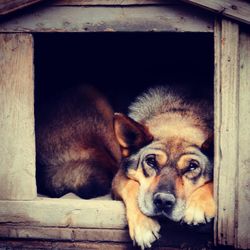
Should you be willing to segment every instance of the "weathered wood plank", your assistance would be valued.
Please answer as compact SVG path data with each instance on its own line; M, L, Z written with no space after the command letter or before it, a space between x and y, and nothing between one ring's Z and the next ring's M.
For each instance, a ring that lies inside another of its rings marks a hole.
M249 33L242 32L239 40L238 29L237 25L223 20L222 27L218 21L215 26L215 130L216 134L215 147L215 193L218 204L218 215L215 224L215 235L216 243L226 245L232 245L237 248L248 249L250 245L250 231L249 227L250 221L250 217L248 211L250 206L249 175L249 143L250 139L249 135L250 125L249 117L250 111L250 85L249 81L250 59L250 37Z
M238 79L238 72L239 68L238 62L239 58L238 45L239 42L238 25L229 21L222 20L222 34L221 65L221 108L220 141L221 162L220 163L219 190L219 205L218 216L220 219L218 226L220 232L221 238L219 238L220 243L233 246L235 234L234 229L235 231L235 204L236 200L235 193L236 184L235 180L238 166Z
M118 201L96 200L77 200L41 198L33 201L0 201L0 223L8 223L37 226L68 227L101 228L123 229L127 225L125 215L124 206L122 202Z
M132 244L133 243L100 242L77 242L51 241L37 240L33 241L29 240L1 240L0 238L0 246L1 250L40 250L44 249L57 250L93 250L97 249L106 250L131 250L135 249ZM175 248L170 248L172 247L168 248L156 248L162 250L164 249L167 250L178 250Z
M12 240L0 240L0 244L1 250L39 250L43 249L64 250L72 250L76 249L81 250L92 250L96 249L107 250L135 250L140 248L138 248L133 246L132 242L128 243L105 242L74 242L52 241L41 241L20 240L16 241ZM179 250L183 248L181 247L163 246L156 244L156 246L149 249L154 250ZM209 247L207 248L201 248L204 250L209 249L207 250L211 249Z
M13 200L30 200L36 198L35 167L35 146L34 123L34 97L33 93L34 89L33 64L33 39L31 35L27 34L0 34L0 124L0 188L0 199Z
M9 13L14 11L25 7L41 1L43 0L0 0L0 15L8 14Z
M236 230L236 238L235 247L242 249L250 249L250 215L249 211L250 207L250 149L249 145L250 141L250 33L242 31L240 35L240 67L239 102L239 157L238 162L239 160L238 177L237 198L238 202L237 206L236 223L237 223Z
M174 0L56 0L52 2L54 3L49 3L47 4L58 6L104 6L108 5L115 6L121 6L140 5L159 5L176 4L178 3Z
M248 24L250 24L250 5L249 1L241 0L236 0L238 1L232 0L222 0L224 1L218 0L182 0L182 1L210 10L216 13L239 21Z
M234 245L235 239L235 230L236 224L235 215L237 203L236 197L238 164L238 113L239 109L238 100L238 85L239 81L238 77L239 67L239 53L238 49L239 45L239 29L238 25L230 21L222 20L222 26L215 29L215 42L217 43L215 47L216 68L215 107L215 112L216 116L215 121L215 132L217 137L215 147L215 179L217 183L215 190L218 206L216 234L217 243L224 245Z
M110 7L89 7L85 8L79 7L44 7L18 15L11 19L3 20L0 24L0 32L84 32L107 31L164 31L183 32L187 31L194 32L213 32L213 18L209 14L204 15L204 12L199 10L195 11L195 12L186 7L180 6L147 6L137 7L118 7L114 8Z
M221 155L220 148L220 133L221 115L222 117L221 110L221 40L221 21L216 18L214 28L214 198L216 202L217 206L217 214L218 215L218 209L220 205L218 192L219 188L220 159ZM218 216L214 219L214 243L217 244L218 226L219 220Z
M8 238L17 240L19 239L42 240L46 241L55 240L58 242L63 241L77 242L82 241L96 243L114 243L112 244L121 243L132 243L128 233L128 229L98 229L78 228L74 228L66 227L68 228L56 227L38 227L33 226L13 225L0 225L0 238L4 239ZM209 233L200 232L193 230L184 230L184 229L176 231L172 224L162 227L161 234L162 238L155 243L156 249L159 247L175 247L179 250L184 244L187 249L189 247L199 249L206 249L207 246L211 245L211 238ZM1 239L0 241L0 248L1 246Z
M127 230L117 229L100 229L78 228L69 228L55 227L51 227L17 226L5 225L0 227L0 238L11 238L16 239L20 238L25 239L32 239L55 240L81 241L104 242L131 242L129 235Z

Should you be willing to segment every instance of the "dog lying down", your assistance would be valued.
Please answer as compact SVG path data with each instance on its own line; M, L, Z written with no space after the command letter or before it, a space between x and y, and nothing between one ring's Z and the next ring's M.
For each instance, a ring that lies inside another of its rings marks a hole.
M188 100L180 94L166 87L160 87L151 89L137 98L130 108L129 116L118 113L114 114L110 106L103 96L90 87L77 87L48 103L44 108L37 120L36 134L37 146L37 183L39 192L54 197L59 197L69 192L73 192L85 199L96 197L108 193L111 187L115 198L124 200L131 239L138 244L141 248L150 247L152 243L160 237L159 233L160 227L157 218L162 215L176 222L182 221L188 224L194 224L205 223L215 216L216 207L213 197L213 109L205 102L196 102Z

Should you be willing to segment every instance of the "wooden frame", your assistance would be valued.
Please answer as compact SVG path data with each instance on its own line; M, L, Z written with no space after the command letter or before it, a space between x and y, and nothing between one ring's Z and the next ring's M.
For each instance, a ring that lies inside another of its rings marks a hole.
M215 74L215 131L216 135L215 148L215 184L215 194L217 198L218 210L215 226L215 239L217 244L228 245L246 249L250 247L249 225L250 219L248 212L250 200L249 183L249 149L248 144L250 140L249 132L250 96L250 77L249 79L250 61L249 51L250 49L250 34L237 24L227 20L223 20L215 23L215 63L216 67Z
M199 6L199 7L210 10L216 13L225 17L228 17L234 20L235 20L248 24L250 24L250 7L247 1L241 0L236 0L238 1L232 0L223 0L225 1L217 0L183 0L183 1L193 5Z
M4 15L20 9L28 6L41 1L41 0L8 0L0 0L0 15Z
M7 18L3 19L0 25L0 32L20 32L24 33L45 32L106 32L125 31L130 32L134 31L149 32L165 31L172 32L213 32L213 20L212 15L208 14L202 10L196 10L192 14L190 9L182 5L177 5L167 4L163 6L159 5L152 6L143 4L138 6L112 6L89 6L87 7L66 5L52 6L42 6L38 9L28 10L24 13L19 14L13 18ZM197 18L200 20L198 23Z
M145 1L141 1L135 6L126 6L113 8L113 4L109 6L88 6L88 9L68 5L67 1L61 1L49 6L45 5L32 11L25 11L14 17L1 19L0 28L0 154L2 165L7 167L0 167L0 233L0 237L42 239L53 240L88 241L93 242L98 241L111 240L117 244L113 249L121 249L118 243L130 243L126 229L126 223L123 205L117 201L100 201L68 200L40 198L36 196L35 171L34 105L33 50L33 32L82 32L105 31L154 31L187 32L214 32L215 54L215 184L215 195L218 202L218 213L215 223L215 245L228 245L245 249L250 248L249 233L249 216L247 212L250 205L249 182L249 162L250 96L250 84L249 80L250 70L250 35L245 26L226 19L216 20L214 25L214 16L203 11L196 10L181 4L173 5L172 1L166 1L164 6L156 0L145 5ZM56 215L47 220L56 209ZM0 242L0 247L4 245Z
M34 124L34 98L33 94L34 88L33 65L33 37L29 34L1 34L0 37L1 58L0 63L0 73L1 77L0 86L0 126L1 130L0 137L1 143L0 147L1 159L1 164L6 167L0 167L0 199L5 200L33 200L36 196L35 171L35 147Z

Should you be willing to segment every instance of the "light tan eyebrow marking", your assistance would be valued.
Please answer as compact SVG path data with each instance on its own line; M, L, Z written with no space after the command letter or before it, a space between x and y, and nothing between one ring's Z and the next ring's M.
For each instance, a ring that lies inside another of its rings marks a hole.
M167 158L168 160L166 153L161 152L163 153L161 154L156 154L156 158L158 163L160 166L164 166L167 162Z
M188 152L186 153L184 153L182 154L177 162L177 168L181 170L186 168L190 159L193 159L197 161L198 162L200 162L200 158L198 154L195 154L193 151L192 153Z

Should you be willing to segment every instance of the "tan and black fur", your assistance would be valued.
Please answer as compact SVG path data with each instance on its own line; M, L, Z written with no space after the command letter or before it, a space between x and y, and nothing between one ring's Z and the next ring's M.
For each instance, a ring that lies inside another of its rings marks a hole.
M90 198L106 194L110 191L111 184L113 176L117 171L120 160L120 149L118 144L114 135L113 122L113 110L104 98L97 91L90 87L75 87L55 97L45 104L37 117L36 136L37 160L37 183L39 192L54 197L59 197L69 192L73 192L83 198Z
M129 117L116 113L114 125L116 137L120 145L123 157L120 169L113 181L113 191L116 197L122 199L125 203L130 235L133 240L142 248L151 246L152 242L159 238L160 226L155 216L163 215L174 221L183 221L189 224L205 223L215 216L215 205L213 197L213 113L212 106L205 102L197 102L189 100L182 95L165 87L158 87L150 90L141 96L131 105Z

